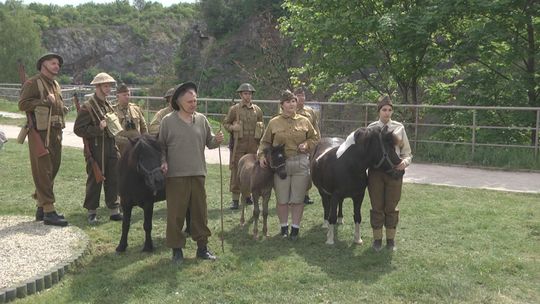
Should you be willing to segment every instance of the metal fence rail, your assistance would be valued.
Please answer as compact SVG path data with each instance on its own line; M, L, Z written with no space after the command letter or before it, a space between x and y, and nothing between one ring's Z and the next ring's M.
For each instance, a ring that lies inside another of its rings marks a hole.
M394 109L394 118L405 124L413 152L418 152L419 144L433 144L469 146L473 158L477 147L494 147L528 149L537 157L539 150L540 116L540 107L507 107L473 106L431 105L407 105L395 104ZM365 104L322 102L305 102L318 113L322 136L331 136L344 137L359 127L366 126L371 122L377 119L376 104ZM200 97L199 102L199 111L212 119L221 121L233 103L231 99ZM534 117L534 122L527 125L507 125L502 122L493 124L479 116L498 111L515 114L520 117ZM131 100L143 108L150 120L159 109L166 106L162 97L146 96L132 96ZM279 100L254 100L253 102L262 108L266 122L279 112ZM91 93L90 88L78 86L69 86L62 89L63 95L67 105L71 107L73 94L77 93L82 97ZM509 142L503 132L518 131L536 135L528 144L523 142ZM19 89L16 84L8 86L0 86L0 97L14 102L18 100ZM448 138L443 141L432 135L445 130L462 130L463 138ZM497 132L501 134L499 142L483 142L479 140L479 135L483 132ZM458 124L441 123L440 118L450 113L462 116L462 123ZM110 100L114 102L115 96L109 96Z

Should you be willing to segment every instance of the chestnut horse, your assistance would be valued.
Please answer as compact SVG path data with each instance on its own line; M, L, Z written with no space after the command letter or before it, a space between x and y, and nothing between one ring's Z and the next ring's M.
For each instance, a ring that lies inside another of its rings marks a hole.
M337 210L345 198L350 197L353 201L355 229L354 242L358 244L363 243L360 235L361 207L367 185L367 176L366 169L370 167L380 168L393 174L397 174L393 168L401 161L394 148L395 140L393 134L386 128L373 127L371 128L360 128L350 134L352 143L338 159L336 153L342 140L329 138L323 138L316 146L311 158L311 171L313 183L317 188L322 199L324 210L324 217L329 223L326 244L334 245L334 228L337 221Z
M268 165L266 168L261 167L256 154L247 154L241 157L238 164L238 173L240 185L242 207L240 222L242 226L246 223L244 215L246 199L251 195L254 207L253 212L254 225L253 228L253 238L258 240L258 222L260 213L259 202L259 198L262 197L263 217L263 236L269 237L267 223L268 213L268 204L273 186L274 173L277 173L280 178L284 179L286 178L284 145L272 146L264 150L264 154Z

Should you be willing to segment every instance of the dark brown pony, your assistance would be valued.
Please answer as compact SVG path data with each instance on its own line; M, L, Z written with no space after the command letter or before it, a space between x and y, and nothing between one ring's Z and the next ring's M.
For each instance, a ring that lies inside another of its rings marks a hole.
M116 249L117 253L125 252L128 245L127 239L130 227L133 206L138 206L142 208L144 212L144 219L145 241L142 251L147 252L152 252L154 248L151 234L154 203L160 201L165 200L165 177L161 169L161 159L162 151L160 146L155 137L149 134L145 134L130 141L127 146L124 153L119 162L119 194L124 215L122 225L122 232L120 241ZM189 233L190 219L188 210L186 217L186 233Z
M241 157L238 164L238 174L240 182L240 186L242 207L240 222L242 226L245 224L244 212L246 199L251 195L254 206L253 215L254 222L253 227L253 238L258 240L258 222L260 213L259 204L259 198L262 197L263 217L263 236L269 237L267 223L268 213L268 204L273 186L273 177L276 172L280 178L286 179L284 145L272 146L264 150L264 154L268 165L266 168L261 167L256 154L248 154Z
M401 161L394 149L394 135L385 128L374 127L357 129L354 133L354 142L338 159L336 153L340 144L340 139L323 138L315 148L311 160L311 171L313 183L317 188L321 196L323 203L325 220L329 222L326 244L334 244L334 227L337 221L337 210L345 198L349 197L353 199L355 229L354 242L358 244L363 243L360 234L361 212L361 205L364 197L367 184L367 176L366 169L370 167L376 167L397 175L401 174L392 168Z

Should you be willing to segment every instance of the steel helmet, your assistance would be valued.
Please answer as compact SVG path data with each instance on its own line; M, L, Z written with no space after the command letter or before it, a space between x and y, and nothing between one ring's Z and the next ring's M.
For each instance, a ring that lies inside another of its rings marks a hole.
M240 92L249 91L253 93L254 92L256 92L255 88L250 84L248 83L244 83L240 85L236 91L236 92Z
M98 73L94 78L90 84L93 85L95 85L107 83L116 83L115 79L113 77L106 73L102 72L103 73Z
M174 94L175 90L174 86L173 88L171 88L168 90L167 91L163 97L164 99L168 99L167 98L172 96Z
M44 61L47 60L54 58L58 59L60 66L60 68L63 64L63 58L59 55L55 53L46 53L39 58L36 65L38 71L42 70L41 69L41 66Z

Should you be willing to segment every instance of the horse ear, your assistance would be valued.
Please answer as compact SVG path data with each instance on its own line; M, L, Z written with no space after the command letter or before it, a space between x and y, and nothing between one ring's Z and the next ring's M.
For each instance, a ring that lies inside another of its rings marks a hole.
M366 141L367 135L367 130L364 128L360 128L356 130L354 134L355 144L364 145Z

